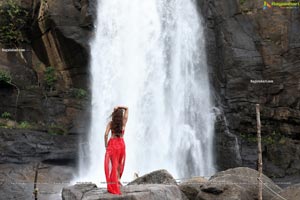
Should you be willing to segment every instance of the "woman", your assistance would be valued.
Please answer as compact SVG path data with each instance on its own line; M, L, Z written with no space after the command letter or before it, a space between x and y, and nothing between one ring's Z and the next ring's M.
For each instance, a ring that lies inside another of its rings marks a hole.
M109 193L116 194L121 194L120 189L120 179L122 175L124 169L125 159L125 144L123 138L124 132L126 125L128 117L128 108L123 106L119 106L114 108L112 115L112 119L107 125L105 133L105 138L104 136L106 150L104 168L105 166L105 172L107 184L107 189ZM108 135L111 130L111 137L108 142Z

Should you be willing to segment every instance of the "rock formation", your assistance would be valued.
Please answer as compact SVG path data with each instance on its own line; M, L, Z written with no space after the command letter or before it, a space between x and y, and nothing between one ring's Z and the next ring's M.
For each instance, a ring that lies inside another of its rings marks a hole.
M258 171L248 168L235 168L220 172L215 175L208 181L202 178L192 179L185 182L179 185L173 183L174 179L170 182L170 178L169 173L164 170L159 170L143 176L142 178L121 188L122 195L113 195L107 192L105 188L99 188L94 184L91 183L79 184L63 188L62 195L63 200L79 200L83 199L88 200L110 200L114 199L125 200L141 200L145 199L154 200L230 200L253 200L257 199L257 181ZM263 199L268 200L275 200L278 194L284 195L287 197L291 197L292 200L299 195L299 186L295 185L283 190L267 177L263 176L262 180L264 184L263 193ZM188 190L188 184L192 185ZM156 179L159 175L161 179Z
M265 173L273 177L281 177L299 174L300 170L299 148L300 130L300 88L299 81L300 73L299 69L300 39L297 35L300 30L300 17L297 9L291 9L274 7L263 10L263 1L242 1L230 0L226 1L198 0L199 8L202 12L206 27L207 52L210 69L212 87L215 92L215 98L218 109L218 119L216 125L216 140L217 162L220 170L238 166L248 166L256 169L256 146L255 142L256 132L255 104L260 102L261 108L263 153ZM255 83L255 80L268 80L272 83ZM292 157L290 152L295 152Z
M283 198L291 200L296 200L300 199L300 184L296 184L296 185L291 186L279 192L279 196L276 196L270 200L278 200Z

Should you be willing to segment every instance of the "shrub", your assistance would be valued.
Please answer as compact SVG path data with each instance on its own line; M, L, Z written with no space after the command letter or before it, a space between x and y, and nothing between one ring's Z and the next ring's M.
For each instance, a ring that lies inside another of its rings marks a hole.
M87 91L81 88L76 88L75 91L75 97L78 99L82 99L86 97L87 97Z
M19 128L24 129L30 129L31 127L30 123L26 121L22 121L19 125Z
M1 116L1 118L7 119L11 119L11 114L8 112L3 112Z
M13 0L7 0L5 4L4 2L0 7L0 43L7 45L16 45L20 43L25 41L22 32L25 31L26 27L29 17L28 11L21 7Z
M243 5L246 1L247 0L240 0L240 4Z
M11 75L8 71L2 70L0 70L0 81L3 81L7 83L11 83L12 79Z
M283 145L286 141L286 137L283 134L279 132L273 131L273 132L267 135L263 135L261 138L261 140L262 144L271 145L278 143L280 144L282 143ZM241 135L240 133L241 138L246 141L252 143L257 143L257 136L255 135L250 134L246 134L242 133Z
M68 131L67 130L64 126L52 124L52 125L49 126L47 130L48 133L52 135L66 135Z
M49 67L47 67L45 73L44 80L46 84L48 90L49 89L51 92L54 88L55 84L57 80L56 71L55 73L55 68L51 66Z

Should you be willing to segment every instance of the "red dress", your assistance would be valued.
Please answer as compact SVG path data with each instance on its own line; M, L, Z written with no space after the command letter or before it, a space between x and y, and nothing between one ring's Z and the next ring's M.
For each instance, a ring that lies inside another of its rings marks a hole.
M115 138L110 138L107 146L106 151L104 165L107 184L107 191L113 194L121 194L120 187L121 183L119 182L118 175L119 175L120 180L123 173L125 162L125 145L124 141L122 137L113 137ZM122 135L124 134L124 130L122 130Z

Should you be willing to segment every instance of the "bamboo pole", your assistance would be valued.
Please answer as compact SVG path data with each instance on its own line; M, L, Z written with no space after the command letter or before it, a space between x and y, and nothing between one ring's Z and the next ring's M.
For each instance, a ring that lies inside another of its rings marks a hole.
M34 188L33 192L34 196L34 200L38 200L38 191L37 184L38 176L39 164L41 163L37 163L35 170L34 184Z
M257 136L258 154L258 187L258 200L262 200L262 179L261 181L262 173L262 156L261 139L261 129L260 112L260 105L258 104L256 104L256 109L257 127Z

